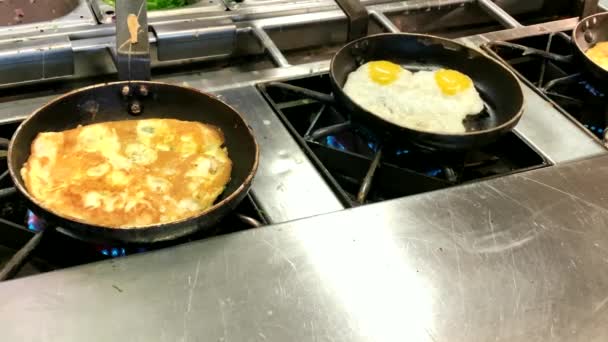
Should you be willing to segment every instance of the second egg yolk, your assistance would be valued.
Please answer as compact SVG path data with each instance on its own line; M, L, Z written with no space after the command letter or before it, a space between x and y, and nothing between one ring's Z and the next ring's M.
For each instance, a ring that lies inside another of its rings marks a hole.
M437 84L443 93L447 95L454 95L471 87L473 83L471 79L466 75L459 72L455 70L445 69L441 69L435 72L435 79Z
M398 65L388 61L373 61L368 64L368 69L369 77L376 83L382 85L387 85L393 83L398 78L402 68Z

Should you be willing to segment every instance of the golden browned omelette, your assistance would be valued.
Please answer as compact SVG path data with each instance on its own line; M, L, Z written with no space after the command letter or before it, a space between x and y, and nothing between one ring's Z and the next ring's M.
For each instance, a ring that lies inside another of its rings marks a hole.
M586 52L587 57L593 61L596 64L604 69L608 70L608 42L598 42L595 46L588 50Z
M61 216L93 224L112 227L135 227L174 221L194 216L208 208L223 191L230 178L232 164L225 147L223 134L219 128L199 123L167 119L148 119L108 122L89 125L61 132L47 132L38 134L31 147L31 154L21 171L27 190L45 208Z

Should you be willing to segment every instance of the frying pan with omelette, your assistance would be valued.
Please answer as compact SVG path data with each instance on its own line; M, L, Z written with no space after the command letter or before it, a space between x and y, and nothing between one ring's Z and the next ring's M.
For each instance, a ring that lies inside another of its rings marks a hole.
M215 97L192 88L147 81L133 81L95 85L74 91L58 98L32 113L17 129L9 146L8 167L16 187L36 214L59 226L61 231L78 238L100 242L117 242L148 243L177 238L210 226L235 208L247 193L258 165L258 147L251 130L238 112ZM134 96L142 109L137 117L130 116L126 109ZM122 91L125 86L135 89L145 86L145 95L124 96Z
M10 143L8 155L9 171L16 188L25 198L31 210L66 234L85 240L106 243L150 243L177 238L211 226L236 207L246 195L258 166L259 149L251 129L236 110L213 96L196 89L146 80L150 77L149 53L145 0L118 0L117 5L117 65L119 77L127 81L94 85L76 90L57 98L31 114L17 129Z

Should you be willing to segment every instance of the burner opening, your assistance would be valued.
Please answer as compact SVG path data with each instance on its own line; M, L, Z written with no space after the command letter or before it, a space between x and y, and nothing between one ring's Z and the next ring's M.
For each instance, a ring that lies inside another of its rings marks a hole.
M369 203L426 192L460 184L509 174L547 165L546 161L525 142L514 133L508 133L497 143L465 154L461 153L431 152L420 149L406 142L392 143L387 141L376 167L374 160L380 150L380 141L368 128L350 123L347 113L343 113L339 108L314 101L294 92L270 85L260 84L259 89L321 173L347 206ZM328 74L324 73L282 82L288 84L327 94L331 88Z

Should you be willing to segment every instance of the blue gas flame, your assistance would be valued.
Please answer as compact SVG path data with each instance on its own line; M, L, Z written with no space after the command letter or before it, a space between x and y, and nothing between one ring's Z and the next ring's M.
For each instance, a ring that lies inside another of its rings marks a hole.
M579 84L585 86L583 87L593 95L597 97L603 97L606 95L586 81L585 80L581 80L579 83Z
M436 177L440 176L443 172L443 170L441 169L433 169L431 170L426 172L425 174L428 176L432 177Z
M326 144L330 147L343 151L345 151L347 150L345 146L341 143L338 140L335 136L331 135L330 135L326 137Z
M125 248L118 248L112 247L114 248L106 248L101 250L101 253L104 255L113 257L117 257L126 256L127 254L127 252Z
M37 232L44 230L46 227L46 222L42 219L37 216L32 212L29 209L27 212L27 228L32 231Z

